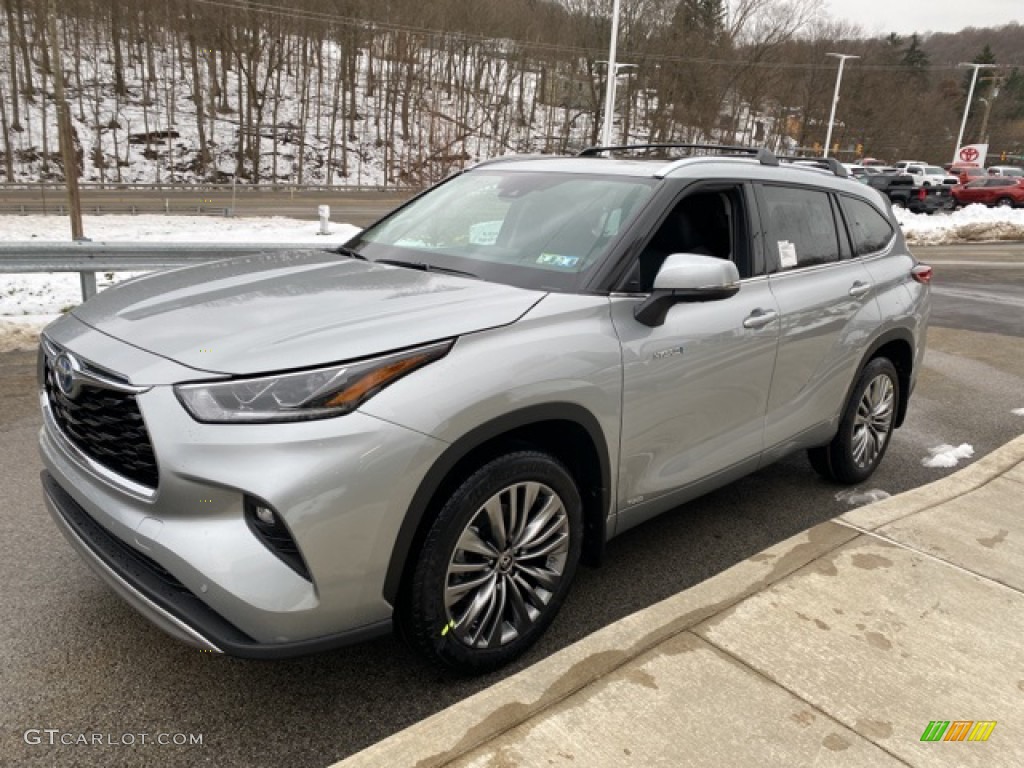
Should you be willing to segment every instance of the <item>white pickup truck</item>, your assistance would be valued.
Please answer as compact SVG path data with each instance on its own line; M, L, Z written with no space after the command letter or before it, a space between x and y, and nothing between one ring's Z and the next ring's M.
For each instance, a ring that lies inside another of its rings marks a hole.
M921 164L908 164L901 170L901 175L909 175L913 177L917 185L924 186L949 185L955 185L959 183L959 177L949 174L940 167L931 165Z

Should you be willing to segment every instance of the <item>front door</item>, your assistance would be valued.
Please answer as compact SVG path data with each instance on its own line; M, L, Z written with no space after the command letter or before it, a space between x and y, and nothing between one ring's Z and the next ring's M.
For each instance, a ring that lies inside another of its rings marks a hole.
M690 498L687 489L705 490L719 478L725 481L756 466L763 444L764 420L775 360L780 325L778 308L766 277L760 274L753 255L746 195L741 186L701 190L684 196L675 207L701 211L699 216L680 226L671 213L652 239L649 248L698 253L737 260L742 280L738 294L724 300L676 304L669 311L662 325L652 328L638 322L632 313L642 298L618 295L612 298L612 319L622 345L624 382L618 502L620 530ZM685 241L677 248L671 245L671 236L679 232ZM656 263L644 270L654 275ZM700 232L709 225L718 232Z

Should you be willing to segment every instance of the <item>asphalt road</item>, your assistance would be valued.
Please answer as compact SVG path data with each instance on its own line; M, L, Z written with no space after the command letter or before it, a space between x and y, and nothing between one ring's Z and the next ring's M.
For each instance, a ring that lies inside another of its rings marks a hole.
M602 569L581 569L568 602L547 636L524 660L507 671L477 680L452 680L429 671L396 640L386 639L313 657L281 662L252 662L203 654L170 640L123 604L80 562L49 520L41 500L35 443L38 426L33 354L0 354L0 540L2 544L0 606L0 764L24 766L324 766L421 719L609 623L701 581L776 542L841 513L848 505L835 497L841 489L821 481L797 455L642 526L613 541ZM864 488L896 493L940 478L955 470L924 468L922 461L938 444L971 444L979 457L1024 431L1024 417L1011 412L1024 406L1024 333L1019 306L1024 299L1024 244L1004 248L917 249L917 255L936 266L936 295L926 363L904 428L899 431L881 468ZM158 734L201 734L202 746L158 745ZM27 729L57 729L52 747L43 731L38 745L24 743ZM81 734L116 744L59 745Z

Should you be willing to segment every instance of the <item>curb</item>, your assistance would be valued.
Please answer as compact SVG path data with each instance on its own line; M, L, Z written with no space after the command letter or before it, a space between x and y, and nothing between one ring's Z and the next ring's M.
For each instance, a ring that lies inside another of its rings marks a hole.
M860 531L832 522L825 522L776 545L691 588L622 619L586 637L518 673L338 763L330 768L376 768L381 765L432 768L441 767L549 708L672 637L695 626L782 579L816 559L859 537Z
M437 768L444 766L542 712L670 638L722 612L868 531L972 492L1024 461L1024 434L967 467L938 481L847 513L779 543L682 592L615 622L508 678L337 763L329 768L375 768L379 766Z

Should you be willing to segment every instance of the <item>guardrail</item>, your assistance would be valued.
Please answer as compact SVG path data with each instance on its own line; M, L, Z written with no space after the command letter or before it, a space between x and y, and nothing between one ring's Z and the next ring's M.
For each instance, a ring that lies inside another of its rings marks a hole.
M228 205L217 206L188 204L175 202L173 206L167 201L158 201L154 201L129 204L123 203L86 203L81 206L82 213L88 215L102 215L119 214L130 215L151 214L231 217L234 213L232 207ZM38 214L63 216L69 214L69 207L65 202L49 203L41 200L15 203L5 203L0 200L0 215L25 215Z
M0 243L0 273L79 272L80 276L83 301L96 294L95 272L155 270L274 251L327 250L328 246L320 247L308 244L284 243L143 243L75 241L71 242L16 242Z
M78 185L81 191L103 190L114 191L208 191L235 192L239 195L288 192L303 193L309 192L352 193L412 193L421 190L422 186L402 184L323 184L274 183L270 182L255 184L244 182L233 184L229 182L180 182L157 183L107 182L80 181ZM0 192L11 191L42 191L65 192L66 187L63 181L6 182L0 182Z

